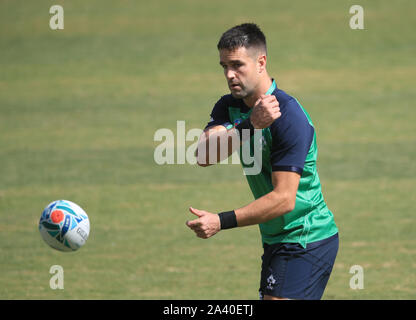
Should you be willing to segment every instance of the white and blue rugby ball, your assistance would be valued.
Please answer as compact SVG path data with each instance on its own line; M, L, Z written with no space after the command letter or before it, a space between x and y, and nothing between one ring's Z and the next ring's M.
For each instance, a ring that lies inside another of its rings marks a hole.
M60 251L75 251L82 247L86 242L88 238L90 230L90 224L88 216L82 208L73 202L66 200L58 200L47 205L42 214L39 223L39 231L44 241L51 247Z

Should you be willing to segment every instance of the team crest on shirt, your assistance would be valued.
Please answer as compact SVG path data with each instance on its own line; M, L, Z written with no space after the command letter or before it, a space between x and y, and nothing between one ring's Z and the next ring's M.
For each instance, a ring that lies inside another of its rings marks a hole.
M242 119L241 118L239 119L234 120L234 126L236 126L241 123Z

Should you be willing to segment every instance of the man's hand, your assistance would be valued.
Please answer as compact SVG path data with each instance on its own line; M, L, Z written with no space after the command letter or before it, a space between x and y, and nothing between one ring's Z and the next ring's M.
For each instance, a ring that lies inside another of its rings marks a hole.
M262 95L256 102L251 113L250 120L255 129L261 129L269 127L273 122L275 120L281 116L279 105L279 103L274 95Z
M190 206L189 211L197 216L198 218L194 220L186 222L186 225L195 232L198 237L205 239L209 238L216 234L221 229L220 224L220 220L218 214L214 214L206 211L195 209Z

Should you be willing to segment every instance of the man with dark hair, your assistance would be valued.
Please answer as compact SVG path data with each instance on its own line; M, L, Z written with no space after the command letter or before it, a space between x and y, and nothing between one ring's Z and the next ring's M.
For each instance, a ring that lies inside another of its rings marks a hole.
M257 25L250 23L245 23L231 29L224 33L217 45L218 50L225 49L229 50L232 49L236 49L240 47L252 48L256 48L261 50L267 56L266 40L263 32L259 29Z
M241 208L216 214L190 207L190 211L198 218L187 222L187 226L193 230L198 237L206 239L214 235L221 230L258 224L260 229L264 251L259 292L262 299L321 299L333 267L338 249L338 230L333 217L324 200L316 167L317 155L316 133L310 117L297 100L276 87L276 83L266 72L267 49L265 36L256 24L246 23L232 28L223 34L218 44L220 60L231 93L220 98L212 110L211 119L200 138L198 145L197 160L199 165L208 166L222 160L216 148L210 148L214 139L227 143L227 157L248 142L253 149L256 132L261 132L261 173L246 176L255 200ZM241 143L236 146L230 142L237 137ZM246 164L241 160L244 169Z

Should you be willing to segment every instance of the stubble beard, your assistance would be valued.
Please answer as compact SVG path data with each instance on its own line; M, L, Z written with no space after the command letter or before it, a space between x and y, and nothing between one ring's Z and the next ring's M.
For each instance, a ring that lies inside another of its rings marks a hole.
M244 88L240 86L241 89L240 90L236 92L230 89L231 93L232 96L237 99L245 99L250 97L253 93L245 87Z

